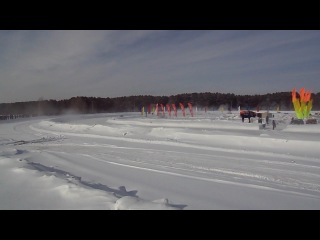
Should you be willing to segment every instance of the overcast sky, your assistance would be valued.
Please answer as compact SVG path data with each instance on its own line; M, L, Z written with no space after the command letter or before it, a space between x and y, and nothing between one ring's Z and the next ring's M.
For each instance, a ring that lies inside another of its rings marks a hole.
M264 30L227 30L223 31L213 30L176 30L162 31L118 30L112 31L100 30L96 31L90 30L81 31L71 30L0 30L0 102L34 101L40 98L61 100L77 96L98 97L114 97L140 95L168 96L182 93L203 92L216 92L240 94L262 94L275 92L290 91L294 87L298 89L303 87L315 93L320 92L320 30L291 31L283 30L270 31Z

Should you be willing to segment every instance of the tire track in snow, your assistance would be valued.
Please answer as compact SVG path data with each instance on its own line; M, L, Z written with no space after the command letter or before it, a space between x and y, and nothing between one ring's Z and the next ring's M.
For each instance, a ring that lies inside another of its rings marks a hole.
M313 165L319 160L314 158L308 158L276 153L247 150L242 150L221 148L206 146L197 146L187 143L183 143L160 141L150 141L142 139L135 139L120 137L104 136L92 134L84 134L65 132L62 134L77 137L84 137L106 139L131 142L142 144L149 144L149 146L153 144L173 146L188 149L192 149L204 150L212 152L213 154L193 154L198 161L203 157L207 158L222 159L239 163L242 161L244 167L239 168L239 165L233 168L223 167L205 167L199 166L199 162L196 164L189 164L188 169L186 163L180 162L181 163L169 162L176 167L164 165L168 163L158 159L153 161L158 161L159 164L148 162L135 161L127 157L121 159L131 163L148 165L150 170L167 172L159 169L150 168L150 166L169 169L173 171L184 171L205 174L214 174L215 181L226 181L217 179L219 177L230 179L235 179L234 183L239 180L254 183L254 185L260 186L268 184L278 188L283 188L288 187L296 189L314 191L319 193L320 189L318 182L320 182L317 173L305 172L300 168L307 168L311 170L318 170L320 166ZM139 148L116 146L113 145L108 147L137 151L148 151L179 154L186 154L190 155L190 152L186 153L177 151L171 151L148 148ZM30 130L49 133L61 136L61 132L58 132L44 129L40 129L30 125ZM144 168L140 166L135 166L125 163L113 162L113 164L117 164L125 166L131 166L134 168ZM286 169L282 170L273 165L294 167L293 170ZM266 156L277 159L283 159L283 161L265 159ZM290 175L298 176L302 179L290 178ZM184 175L201 179L201 177L193 176L186 174L181 174ZM291 163L293 159L297 161L301 161L301 163ZM236 156L226 156L226 154L236 154ZM186 168L180 168L184 163ZM302 163L308 161L309 165ZM302 178L306 176L310 177L308 179ZM262 154L264 157L263 161L261 158ZM181 173L172 173L176 175ZM271 171L274 174L270 175ZM98 147L96 145L92 147Z
M164 141L158 140L151 140L137 139L121 137L104 136L100 135L92 134L85 134L62 132L40 129L30 125L30 129L39 132L43 133L43 132L56 135L61 136L61 134L68 136L79 137L93 138L102 139L121 141L136 143L148 144L153 145L153 144L158 145L176 146L177 147L193 148L212 151L228 153L234 153L239 154L241 153L251 155L256 155L260 157L272 154L273 158L281 158L288 159L288 154L273 153L261 151L248 150L244 150L225 148L220 147L204 146L196 145L187 143L171 142ZM304 157L290 155L290 159L299 160L306 160L319 162L320 159L316 158ZM126 148L124 147L118 147L121 148Z
M154 172L162 174L175 176L177 177L181 177L198 180L210 182L234 185L259 189L269 190L283 192L291 193L300 195L304 195L306 196L319 198L320 196L316 196L313 194L307 193L303 193L300 191L293 191L297 189L292 187L294 186L289 186L293 190L287 190L288 185L287 187L286 185L286 189L281 189L270 186L256 185L258 184L232 181L213 178L205 177L194 176L183 173L179 173L175 172L161 170L139 166L136 166L128 164L120 163L108 160L105 160L97 157L91 156L93 155L82 154L82 155L95 160L101 162L114 165L141 170L146 171ZM167 169L177 169L169 166L166 166ZM182 170L186 171L186 168ZM315 190L313 189L312 193ZM309 190L311 189L307 189L305 190ZM300 189L302 188L297 188Z

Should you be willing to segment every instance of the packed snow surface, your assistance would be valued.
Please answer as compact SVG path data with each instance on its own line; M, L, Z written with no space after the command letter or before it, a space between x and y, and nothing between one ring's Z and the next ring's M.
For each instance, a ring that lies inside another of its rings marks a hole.
M320 124L290 125L291 118L295 116L293 112L273 112L273 116L263 128L256 117L250 124L246 118L243 123L237 111L230 113L215 111L202 112L198 110L193 117L178 115L178 117L136 113L119 113L53 116L0 121L0 209L69 209L134 210L155 209L163 210L180 209L188 210L199 209L320 209ZM276 129L272 129L271 120L277 121ZM314 117L320 116L313 113Z

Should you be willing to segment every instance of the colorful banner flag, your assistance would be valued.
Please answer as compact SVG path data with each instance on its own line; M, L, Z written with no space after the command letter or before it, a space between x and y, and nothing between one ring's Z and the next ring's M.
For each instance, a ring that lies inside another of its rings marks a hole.
M174 103L171 104L171 105L174 111L175 115L176 118L177 116L177 111L176 107Z
M164 108L163 104L160 104L161 110L162 110L162 114L165 115Z
M185 109L182 103L179 103L179 105L182 111L184 118L185 116Z
M188 103L188 105L190 112L190 113L193 118L193 114L192 105L191 103Z
M296 90L297 89L293 88L292 93L292 100L295 112L298 119L304 119L309 117L311 109L312 109L312 104L313 100L311 98L311 91L307 91L303 88L300 89L300 98L299 100L296 96Z
M158 115L158 102L156 105L155 111L155 115L159 116Z
M171 108L169 104L166 104L167 110L169 114L170 118L171 116Z

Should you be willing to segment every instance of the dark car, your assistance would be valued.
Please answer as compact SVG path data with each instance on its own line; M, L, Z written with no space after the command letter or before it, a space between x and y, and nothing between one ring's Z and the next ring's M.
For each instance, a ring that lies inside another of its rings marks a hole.
M306 122L306 124L317 124L317 119L307 119Z
M255 112L248 110L243 110L241 111L240 112L240 117L242 118L242 122L244 122L244 118L248 118L250 123L250 119L251 117L255 117L257 116L256 112Z
M304 123L303 119L295 119L293 117L290 123L291 124L300 125L304 124Z

